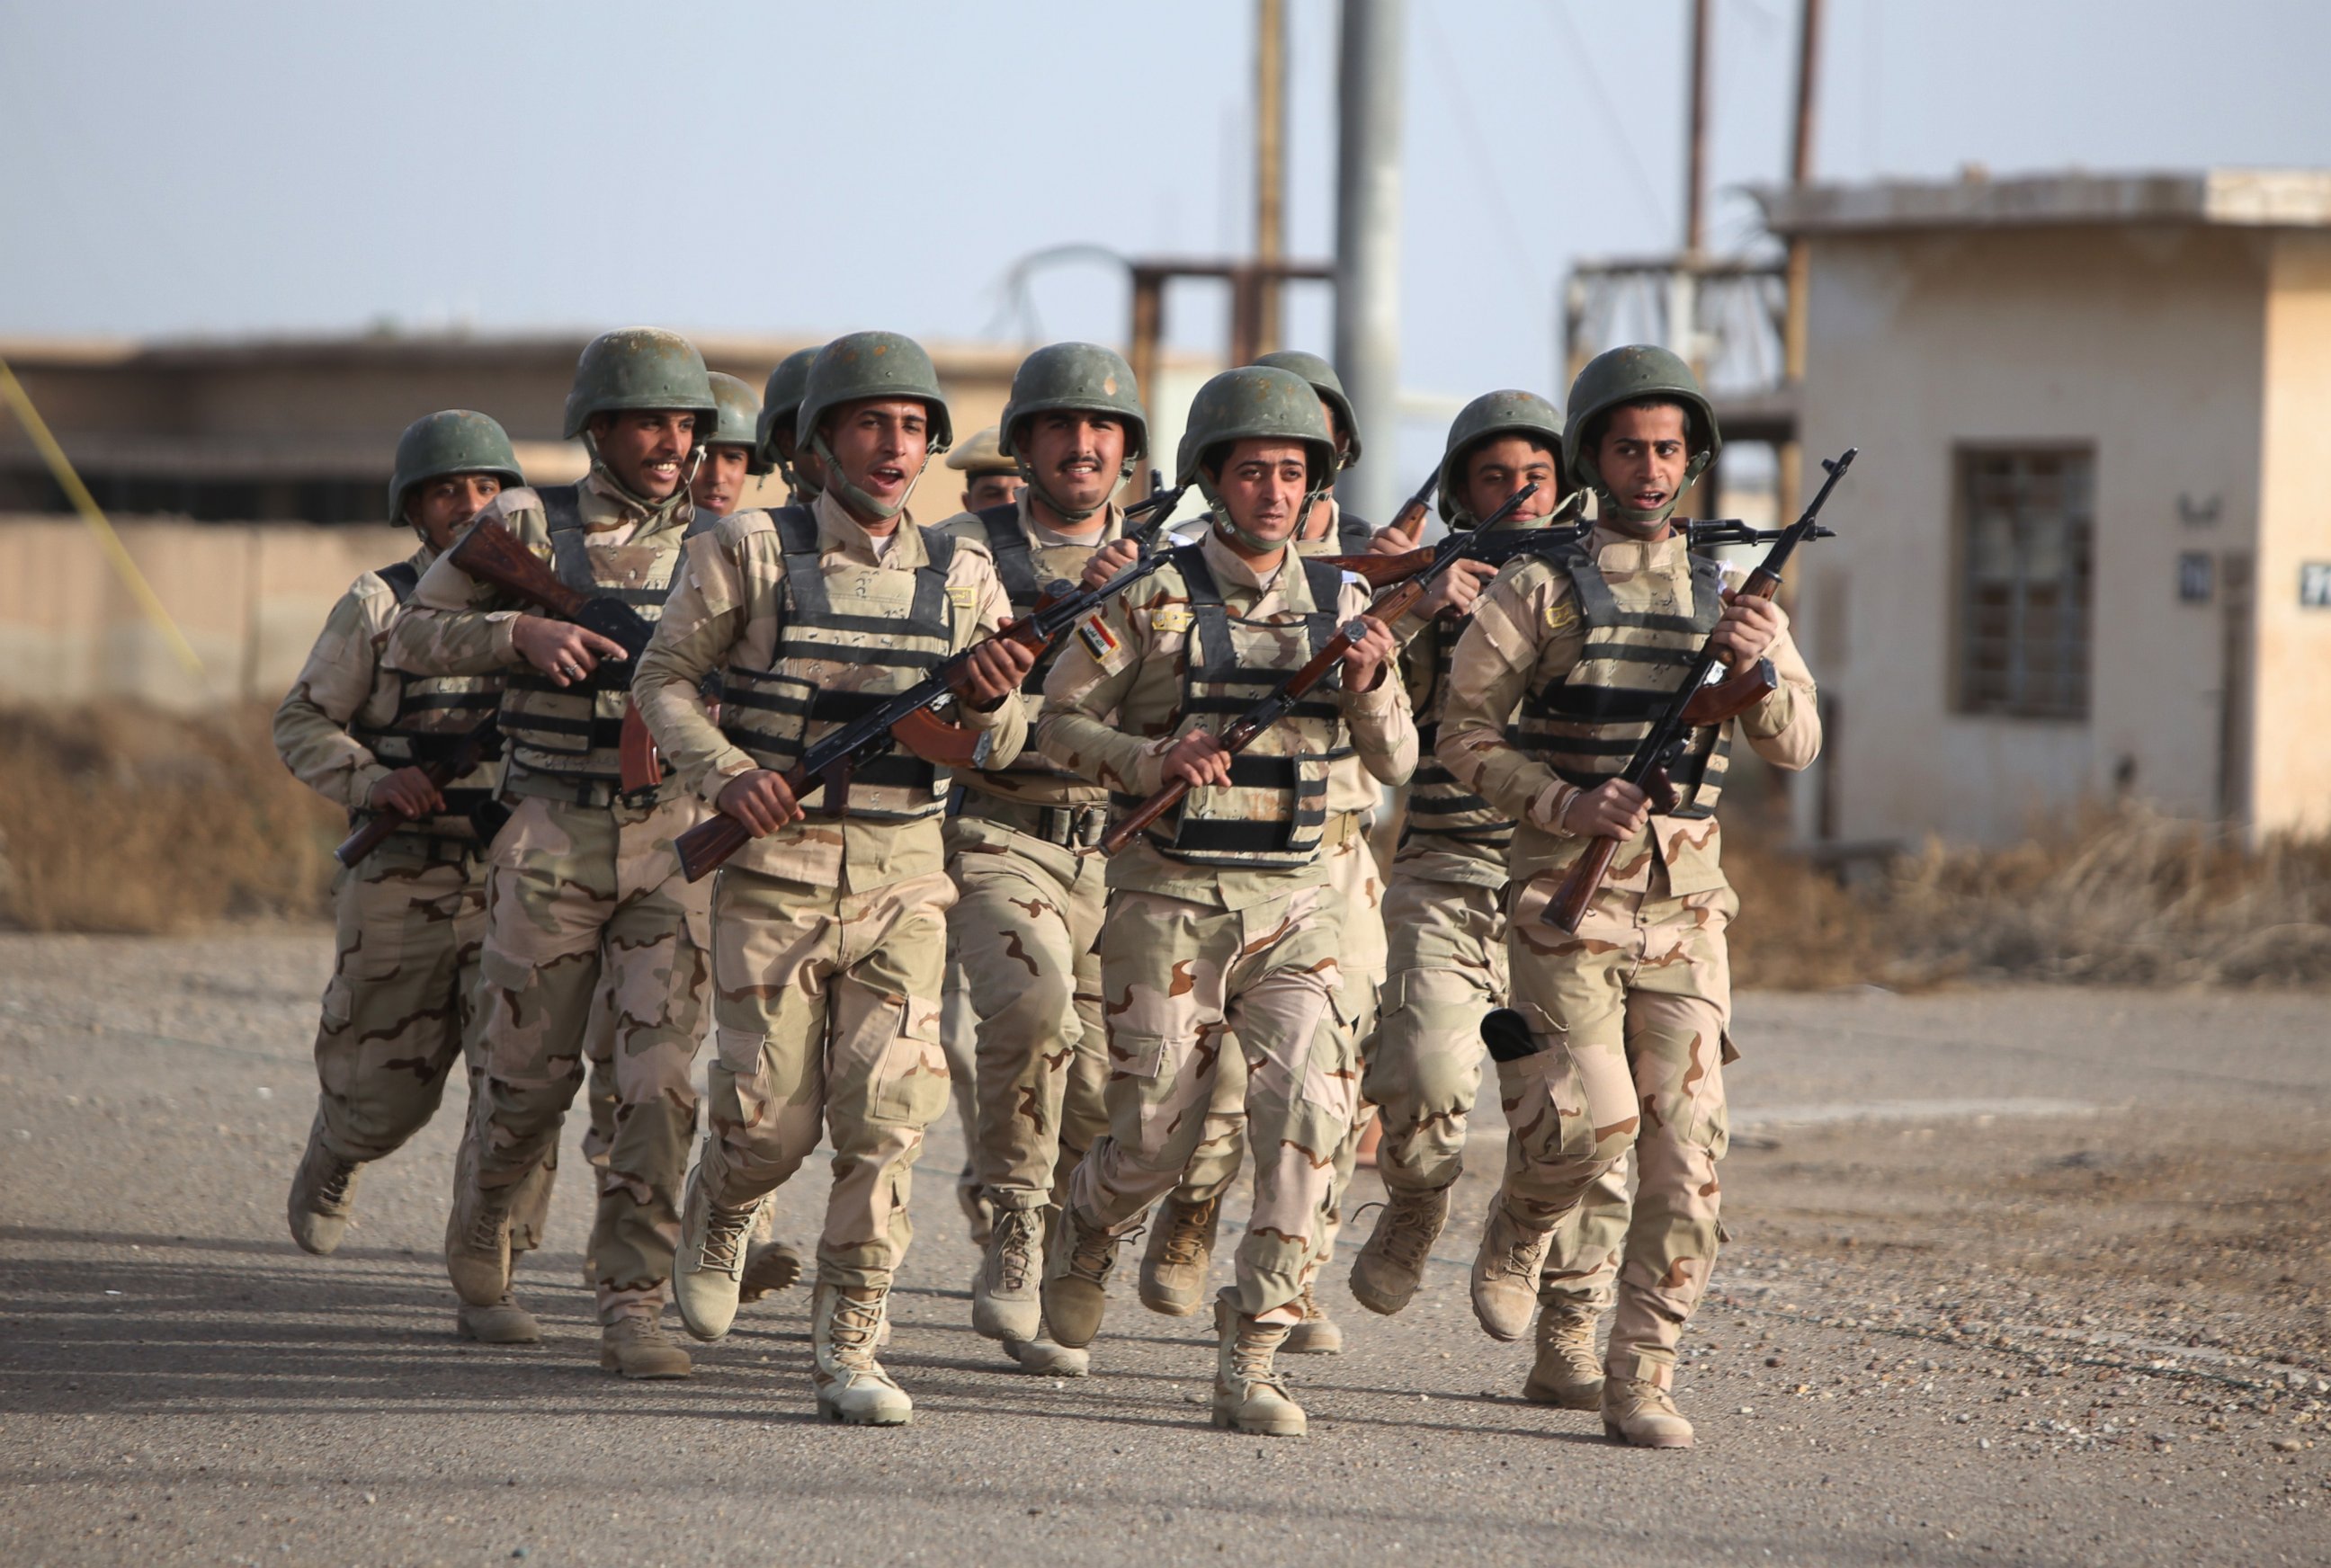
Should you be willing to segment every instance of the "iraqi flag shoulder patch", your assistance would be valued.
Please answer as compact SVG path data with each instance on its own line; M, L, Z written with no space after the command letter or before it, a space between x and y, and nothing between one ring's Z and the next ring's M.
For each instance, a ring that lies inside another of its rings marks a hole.
M1096 660L1106 662L1120 647L1119 640L1107 628L1099 613L1089 616L1078 626L1078 635L1089 653Z

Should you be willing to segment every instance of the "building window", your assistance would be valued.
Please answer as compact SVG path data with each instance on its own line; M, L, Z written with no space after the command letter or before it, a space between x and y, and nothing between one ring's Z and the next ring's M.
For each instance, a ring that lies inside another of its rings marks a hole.
M2094 479L2094 454L2088 450L1965 451L1959 456L1958 707L1964 712L2052 719L2085 719L2088 710Z

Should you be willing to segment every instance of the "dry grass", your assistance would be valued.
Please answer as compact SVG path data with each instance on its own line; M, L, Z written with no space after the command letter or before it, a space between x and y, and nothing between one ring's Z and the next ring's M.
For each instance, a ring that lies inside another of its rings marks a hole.
M332 848L344 824L338 813L290 777L272 751L266 709L255 708L196 719L126 708L81 710L21 709L0 714L0 922L28 929L147 934L186 931L224 920L261 917L315 917L327 912Z
M1727 834L1727 860L1745 901L1735 952L1736 971L1750 984L1800 989L1866 982L1910 988L1959 977L2132 984L2306 985L2331 982L2331 838L2276 840L2251 852L2213 826L2171 819L2139 805L2086 811L2059 832L2005 851L1947 847L1936 842L1894 863L1871 888L1849 890L1814 869L1759 849L1756 833Z

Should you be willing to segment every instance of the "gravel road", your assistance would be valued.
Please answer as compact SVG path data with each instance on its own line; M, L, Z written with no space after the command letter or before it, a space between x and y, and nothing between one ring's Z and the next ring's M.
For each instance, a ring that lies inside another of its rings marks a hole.
M1522 1403L1527 1348L1494 1345L1471 1324L1463 1283L1500 1136L1484 1131L1424 1295L1400 1318L1372 1318L1330 1283L1348 1354L1291 1361L1313 1435L1270 1442L1208 1429L1209 1329L1144 1313L1123 1281L1088 1381L1023 1375L967 1328L972 1252L950 1189L962 1143L951 1114L932 1134L889 1364L918 1400L915 1425L882 1433L813 1421L802 1291L753 1307L686 1383L625 1385L601 1373L577 1256L588 1226L572 1127L550 1250L528 1261L519 1292L546 1320L545 1346L498 1351L458 1342L438 1254L460 1092L416 1144L366 1174L358 1227L337 1259L308 1259L285 1236L281 1198L311 1114L310 1038L329 934L297 927L182 941L0 936L0 1558L11 1563L1017 1563L1525 1559L1582 1563L2331 1563L2331 1040L2322 995L2014 989L1742 998L1726 1252L1678 1388L1700 1446L1657 1455L1607 1445L1594 1418ZM811 1237L825 1183L817 1161L780 1198L779 1235Z

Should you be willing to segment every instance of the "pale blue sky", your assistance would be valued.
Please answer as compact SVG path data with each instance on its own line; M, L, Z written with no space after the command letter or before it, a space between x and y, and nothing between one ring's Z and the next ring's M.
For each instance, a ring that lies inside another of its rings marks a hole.
M0 0L1 333L212 334L352 330L385 316L419 328L467 318L482 329L652 322L683 328L825 331L875 325L956 338L1018 331L998 286L1014 258L1045 245L1088 240L1127 251L1220 252L1246 244L1251 2L793 5L263 0ZM1671 247L1680 218L1684 0L1413 0L1409 27L1404 377L1413 388L1462 395L1499 384L1553 387L1553 295L1571 258ZM2011 171L2308 165L2331 159L2331 5L2310 0L1832 0L1817 164L1824 176L1946 176L1968 160ZM1717 0L1712 234L1722 244L1753 233L1753 211L1731 188L1782 173L1793 61L1795 0ZM1293 250L1322 254L1332 233L1333 0L1294 0ZM1086 265L1040 276L1032 293L1046 337L1122 336L1120 276ZM1197 288L1175 301L1183 341L1213 337L1221 318ZM1325 347L1325 309L1315 301L1292 315L1298 345Z

